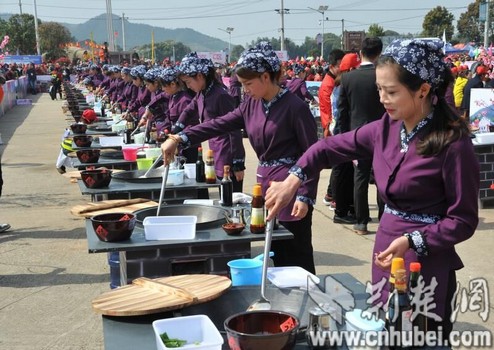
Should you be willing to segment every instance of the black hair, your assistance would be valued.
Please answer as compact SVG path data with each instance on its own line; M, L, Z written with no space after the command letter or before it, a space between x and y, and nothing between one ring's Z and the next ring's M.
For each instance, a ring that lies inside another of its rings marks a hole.
M464 135L470 133L467 121L459 116L457 112L449 105L445 99L445 95L447 90L454 80L453 76L450 69L446 69L443 80L434 91L431 87L427 99L437 99L434 109L429 132L423 139L418 142L417 147L418 154L428 157L437 155L445 149L451 143L459 139ZM409 72L395 61L392 57L386 56L382 56L378 59L377 66L389 65L395 68L398 75L398 81L405 86L412 92L417 92L425 81L420 77Z
M372 60L378 57L381 53L383 48L383 44L380 38L376 37L368 37L363 40L362 45L361 52L363 56Z
M329 54L328 59L328 63L333 66L336 66L338 63L338 61L341 61L345 54L344 51L343 51L339 49L333 49Z

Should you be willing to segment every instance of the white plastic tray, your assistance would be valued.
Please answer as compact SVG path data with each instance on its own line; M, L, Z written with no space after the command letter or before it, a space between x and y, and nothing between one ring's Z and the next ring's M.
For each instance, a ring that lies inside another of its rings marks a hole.
M307 288L307 275L310 275L314 281L314 282L319 283L319 278L308 271L300 267L296 266L289 266L285 267L269 267L267 272L267 276L269 280L279 288L290 288L294 287Z
M173 318L157 320L152 323L153 329L155 333L157 348L159 350L169 349L161 342L160 334L166 332L170 338L176 338L188 341L181 349L215 350L221 350L224 341L222 336L209 317L205 315L194 315L192 316L185 316Z
M144 219L143 222L146 240L181 240L194 239L196 234L196 228L197 216L149 216Z

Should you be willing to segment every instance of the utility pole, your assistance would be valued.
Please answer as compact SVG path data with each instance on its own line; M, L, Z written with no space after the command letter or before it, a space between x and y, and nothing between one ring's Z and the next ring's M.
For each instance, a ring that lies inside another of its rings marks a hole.
M125 32L125 15L126 14L122 13L122 18L121 22L122 30L122 43L123 51L126 51L126 47Z
M227 62L228 64L231 60L231 33L233 32L234 28L232 27L227 27L226 29L218 28L220 30L229 34L228 51L228 58Z
M109 51L115 51L115 41L113 28L113 24L112 9L111 0L106 0L107 18L107 34L109 46Z
M22 9L22 0L19 0L20 15L22 15L23 14Z
M318 9L316 9L309 7L308 8L315 11L320 13L322 16L322 27L321 46L321 59L325 60L324 59L324 41L325 23L324 23L326 19L324 15L326 10L328 10L328 6L324 5L320 5Z
M281 15L281 28L279 29L280 35L280 41L281 51L284 51L285 49L285 34L284 15L289 13L290 10L285 8L284 7L284 2L285 1L281 0L281 9L275 9L276 12Z
M484 35L484 48L487 49L489 38L488 31L490 22L489 19L489 9L490 1L488 0L486 0L486 12L485 16Z
M40 47L40 43L38 26L37 11L36 0L33 0L34 14L35 29L36 47L38 57L40 55L41 55Z

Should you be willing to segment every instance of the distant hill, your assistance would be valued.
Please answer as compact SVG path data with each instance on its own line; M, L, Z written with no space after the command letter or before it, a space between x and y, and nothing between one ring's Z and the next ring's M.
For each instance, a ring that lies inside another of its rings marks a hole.
M183 43L195 51L219 51L228 47L228 42L202 34L190 28L169 29L142 24L134 23L124 20L125 29L126 49L129 50L136 47L151 43L151 33L154 29L154 37L155 43L171 40ZM73 37L78 41L89 40L92 31L95 42L100 43L107 41L106 18L106 14L102 14L84 23L79 24L59 23L69 29ZM118 33L117 44L122 47L122 22L119 16L113 14L113 30ZM7 20L12 14L0 13L0 18Z
M170 29L155 27L145 24L140 24L134 23L124 20L126 45L127 50L140 46L151 43L151 33L154 29L154 39L155 43L171 40L183 43L195 51L219 51L228 47L228 43L219 39L202 34L190 28ZM106 15L102 14L82 24L76 24L60 23L69 29L71 33L78 41L82 40L86 40L90 38L90 33L93 32L94 41L100 43L107 41L106 28ZM115 32L118 32L117 43L121 48L122 44L122 22L119 16L113 15L113 28Z

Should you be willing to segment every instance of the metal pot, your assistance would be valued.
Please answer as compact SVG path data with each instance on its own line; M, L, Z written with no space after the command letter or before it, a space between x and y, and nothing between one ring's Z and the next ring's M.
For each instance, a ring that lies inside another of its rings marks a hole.
M229 211L220 207L200 205L190 204L182 204L180 205L164 205L160 210L160 216L197 216L196 230L201 230L215 228L219 227L226 222L225 215ZM142 221L149 216L156 216L156 207L152 207L139 210L135 212L137 225L143 226Z

